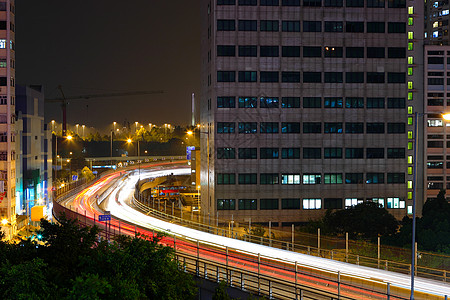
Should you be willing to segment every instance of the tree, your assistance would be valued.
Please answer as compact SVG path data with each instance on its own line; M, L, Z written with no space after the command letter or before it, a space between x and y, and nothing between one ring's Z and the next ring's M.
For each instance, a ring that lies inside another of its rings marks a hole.
M88 181L89 181L95 178L95 176L91 170L86 166L82 169L81 173L84 178Z

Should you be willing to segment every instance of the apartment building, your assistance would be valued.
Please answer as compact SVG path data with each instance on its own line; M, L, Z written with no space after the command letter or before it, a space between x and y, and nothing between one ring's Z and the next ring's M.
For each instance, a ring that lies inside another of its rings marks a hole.
M1 228L8 237L15 233L15 224L16 220L15 209L15 131L14 127L15 117L15 94L14 90L15 80L15 58L14 43L15 39L14 4L14 0L0 1L0 137L1 135L0 147L0 218L2 222Z
M289 226L320 217L329 209L342 209L364 201L373 201L381 204L398 218L412 212L414 161L417 166L417 190L423 193L423 146L417 145L418 158L414 158L414 112L423 112L423 4L415 1L396 0L202 0L202 83L200 127L202 213L242 222L272 223L276 226ZM418 199L418 209L424 200ZM424 135L420 128L416 135Z

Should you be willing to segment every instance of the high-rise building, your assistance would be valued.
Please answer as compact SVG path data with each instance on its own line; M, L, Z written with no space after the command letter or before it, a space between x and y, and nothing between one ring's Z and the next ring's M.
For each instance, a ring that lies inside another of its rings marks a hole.
M449 7L450 9L448 0L442 1L425 1L425 38L427 39L427 43L435 45L449 45Z
M0 210L1 228L5 233L7 237L11 237L15 232L16 215L15 202L15 130L14 126L15 118L15 44L15 11L14 0L8 0L6 1L0 1L0 134L1 138L0 143Z
M17 174L16 183L16 214L30 216L30 210L33 206L42 205L49 207L49 189L52 185L52 176L51 171L52 162L51 133L44 122L44 95L42 86L24 86L16 85L16 108L18 113L16 130L17 134L16 149L16 170ZM21 129L19 124L23 124Z
M322 216L327 209L341 209L365 201L379 202L398 218L412 212L414 161L418 167L416 174L422 181L423 161L414 159L414 112L423 112L423 2L400 0L202 0L202 83L200 127L201 145L201 189L203 213L243 222L251 218L252 222L267 223L283 226L307 221ZM423 148L419 146L418 153L423 154ZM423 191L423 183L416 188Z

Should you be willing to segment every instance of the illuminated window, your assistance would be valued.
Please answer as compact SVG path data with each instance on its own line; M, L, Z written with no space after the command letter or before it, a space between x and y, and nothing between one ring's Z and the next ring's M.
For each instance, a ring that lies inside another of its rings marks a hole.
M366 200L371 201L375 203L377 203L381 205L381 207L384 207L384 198L369 198Z
M408 157L408 164L413 164L413 157L414 156L410 155Z
M408 89L413 89L413 82L412 81L408 81Z
M413 132L412 131L408 131L408 139L413 139Z
M281 182L283 185L286 184L290 185L295 184L299 184L301 183L300 174L282 174L282 178Z
M447 9L448 10L443 10L442 12L442 16L448 15L449 14L449 10Z
M407 169L408 175L412 175L413 173L413 167L408 167Z
M413 106L408 106L408 114L413 114Z
M437 38L439 35L439 31L435 31L432 33L432 37L434 38ZM409 34L408 37L409 39Z
M303 199L303 209L321 209L321 199Z
M413 143L412 142L408 142L408 150L412 150L413 148Z
M352 198L346 198L345 201L345 208L349 208L363 202L363 200L362 199Z
M407 212L408 214L412 214L413 213L412 210L412 206L409 205L407 208ZM409 197L408 199L410 199ZM411 198L412 200L412 197Z
M414 57L413 56L409 56L408 59L408 64L410 64L410 65L414 63Z
M413 75L413 68L412 67L408 67L408 74L409 76Z
M408 92L408 100L413 100L413 93L412 92Z
M437 21L435 22L433 22L433 28L435 28L439 26L439 22Z
M408 34L408 39L413 39L414 37L414 33L411 31L409 31Z
M405 207L405 202L404 200L400 200L400 198L387 198L387 208L390 209L404 209Z
M428 120L427 123L428 123L428 127L442 127L443 125L443 121L441 120Z
M410 17L408 19L408 25L411 26L413 25L413 19L414 18Z
M0 39L0 49L5 49L6 47L6 39Z
M415 7L411 6L409 7L408 8L408 14L413 14L414 12L414 8Z
M413 125L413 118L412 117L408 117L408 125Z
M408 189L412 189L413 188L413 184L412 180L408 180L407 183L407 187Z
M413 50L413 43L409 42L408 45L408 50L411 51Z
M408 191L407 196L410 201L412 198L412 196L413 192L409 192Z

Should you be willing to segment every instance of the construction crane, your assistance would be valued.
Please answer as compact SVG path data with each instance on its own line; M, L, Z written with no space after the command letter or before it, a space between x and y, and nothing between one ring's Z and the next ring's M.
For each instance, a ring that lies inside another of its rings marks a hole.
M63 90L61 85L59 85L58 88L60 90L62 98L45 99L45 103L61 103L63 119L62 124L63 126L62 131L64 136L67 128L67 105L69 100L79 100L95 98L120 97L121 96L134 96L143 95L156 94L160 94L165 93L161 90L151 91L139 91L121 92L111 93L99 94L95 94L79 95L66 97Z

